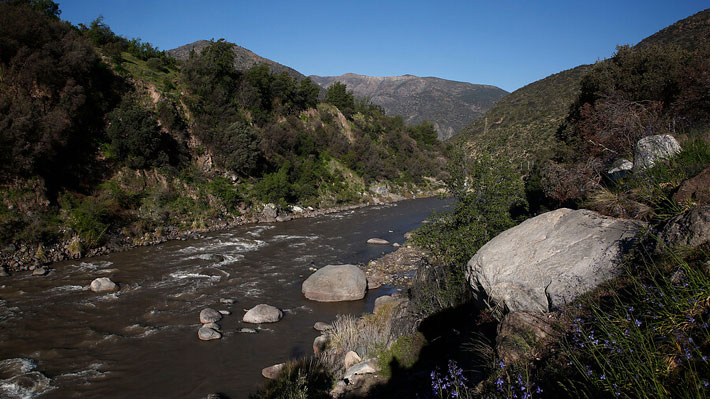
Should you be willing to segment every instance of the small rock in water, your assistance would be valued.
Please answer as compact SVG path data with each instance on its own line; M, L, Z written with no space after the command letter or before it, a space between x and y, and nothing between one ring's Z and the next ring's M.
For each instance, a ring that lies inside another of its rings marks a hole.
M254 334L258 332L256 329L250 328L243 328L239 330L239 332L244 333Z
M211 328L205 327L203 327L198 330L198 337L200 340L207 341L212 340L219 339L223 336L219 332Z
M228 397L220 393L212 393L207 395L206 399L228 399Z
M222 315L231 315L231 312L227 310L219 310L218 312Z
M265 304L260 304L247 311L247 313L243 317L243 322L256 324L261 323L267 323L278 322L283 316L283 312L277 308L273 306Z
M230 305L235 303L234 299L228 298L220 298L219 301L220 303L224 304L228 304Z
M210 328L214 330L219 331L221 330L221 326L219 324L212 322L211 323L207 323L202 326L204 328Z
M329 324L324 322L316 322L313 327L316 330L321 332L326 331L327 331L333 328L332 325Z
M200 322L203 324L215 322L221 320L222 316L219 312L213 309L209 308L204 308L200 313Z
M286 363L281 363L262 369L262 376L263 376L268 379L276 379L284 367Z
M312 272L314 272L318 270L317 268L313 267L309 267L308 270Z
M47 268L43 267L39 267L39 268L34 269L32 273L33 276L45 276L48 272Z
M367 244L378 245L389 245L389 241L379 238L371 238L367 240Z
M102 278L97 278L92 281L90 286L90 290L97 293L113 292L118 290L118 286L112 281L108 278L104 277L100 277Z
M7 267L2 266L1 268L0 266L0 277L5 277L9 276L9 274L6 268Z

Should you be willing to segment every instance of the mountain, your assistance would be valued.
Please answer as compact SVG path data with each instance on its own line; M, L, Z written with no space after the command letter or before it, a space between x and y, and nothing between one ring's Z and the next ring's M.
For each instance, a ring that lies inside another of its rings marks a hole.
M235 56L235 68L238 70L245 70L257 65L264 63L268 64L273 73L287 72L290 76L299 80L305 78L303 74L291 68L266 58L262 57L247 49L234 44L233 49ZM186 60L193 50L198 54L211 43L207 40L199 40L167 51L169 55L179 60Z
M555 140L555 132L568 113L570 106L579 95L581 79L593 66L584 65L554 74L523 87L506 96L452 139L465 142L472 149L478 150L485 149L516 158L534 158L539 152L549 149Z
M520 166L531 167L536 160L543 160L549 157L557 143L555 133L568 114L580 91L582 78L596 67L592 65L583 65L551 75L517 90L505 97L482 116L473 122L452 139L466 145L472 154L484 150L509 157L519 162ZM674 45L690 51L708 52L710 45L710 8L679 21L639 42L634 48L642 48L655 45L659 46ZM596 65L602 65L610 60L603 60Z
M349 73L339 76L309 76L314 82L325 88L336 81L343 83L357 96L370 98L374 104L382 106L388 115L402 115L406 124L413 125L426 120L433 123L437 129L439 138L445 140L472 122L508 93L504 90L494 86L473 84L465 82L452 81L434 77L420 77L409 75L386 77L373 77Z

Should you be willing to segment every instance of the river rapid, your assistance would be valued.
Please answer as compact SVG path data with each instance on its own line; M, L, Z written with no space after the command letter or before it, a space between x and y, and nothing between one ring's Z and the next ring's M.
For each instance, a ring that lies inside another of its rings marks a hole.
M405 233L417 227L433 211L443 211L452 205L450 200L418 199L280 223L247 225L205 235L199 239L169 242L153 247L143 247L99 257L53 264L51 273L43 277L20 274L0 280L0 398L204 398L208 393L221 392L232 398L245 398L262 383L261 368L312 353L312 342L318 334L312 327L316 321L331 321L339 314L359 314L372 309L375 298L392 292L393 288L385 286L368 293L364 300L340 303L320 303L307 300L301 295L301 284L310 273L309 268L342 263L363 264L393 250L391 246L366 245L366 240L375 236L403 244ZM204 342L198 340L199 312L206 307L233 312L220 321L224 335L221 340ZM240 322L244 311L262 302L282 308L285 315L281 322L256 326ZM88 290L90 282L97 277L108 277L119 284L120 292L108 294L96 294ZM242 327L258 328L257 335L237 332Z

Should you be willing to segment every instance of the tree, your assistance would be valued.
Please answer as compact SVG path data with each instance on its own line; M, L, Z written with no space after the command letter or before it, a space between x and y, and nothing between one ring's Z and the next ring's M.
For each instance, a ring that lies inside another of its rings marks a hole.
M120 105L108 115L109 123L107 130L107 135L110 140L116 156L120 162L133 169L141 169L161 166L169 163L169 157L162 147L165 138L152 112L148 110L131 96L126 96Z
M346 116L352 115L355 106L354 97L352 92L347 91L347 85L337 81L330 86L328 88L326 92L326 102L335 106Z

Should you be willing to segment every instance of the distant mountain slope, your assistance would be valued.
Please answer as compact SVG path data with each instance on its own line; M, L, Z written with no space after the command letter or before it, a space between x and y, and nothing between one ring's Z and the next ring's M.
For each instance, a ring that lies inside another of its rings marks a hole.
M636 46L659 45L675 45L689 50L693 50L710 47L708 40L710 36L710 9L706 9L677 22L642 40Z
M336 81L343 83L357 96L371 98L373 103L382 106L388 115L401 115L407 124L412 125L426 120L435 124L440 139L447 139L476 119L508 93L496 86L482 85L453 81L432 77L420 77L409 75L386 77L373 77L349 73L339 76L309 76L314 82L325 88Z
M554 74L523 87L506 96L483 115L460 132L453 140L465 141L474 151L485 148L515 158L527 158L551 147L557 128L567 115L570 106L575 100L578 94L582 77L591 69L592 65L584 65Z
M233 50L235 57L235 68L238 70L245 70L257 65L264 63L268 64L272 72L277 73L286 72L291 76L298 79L306 77L299 72L291 68L266 58L262 57L247 49L235 44ZM195 42L178 47L167 51L169 55L179 60L186 60L192 50L199 54L203 49L209 45L210 41L206 40L200 40Z
M518 162L522 166L531 166L533 160L547 159L553 150L557 141L555 133L568 114L570 107L578 95L582 78L592 69L594 65L583 65L547 77L517 90L505 97L482 116L465 128L451 140L465 143L472 153L484 150L503 155ZM675 45L693 51L708 51L710 47L710 8L679 21L641 41L636 47L655 45Z

